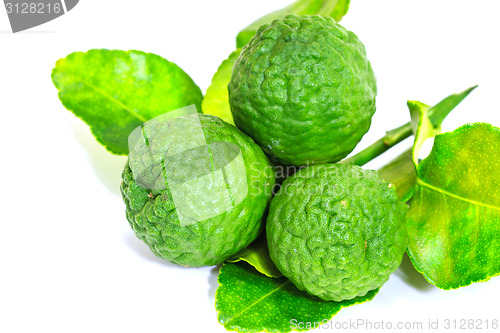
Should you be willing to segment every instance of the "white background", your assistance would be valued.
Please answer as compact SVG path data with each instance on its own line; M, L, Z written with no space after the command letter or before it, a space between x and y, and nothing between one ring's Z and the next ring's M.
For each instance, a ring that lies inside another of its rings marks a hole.
M259 16L289 4L288 0L135 1L115 0L83 0L65 16L23 33L11 34L4 8L0 6L0 143L0 332L224 332L218 323L214 303L218 267L187 269L157 259L133 234L126 220L119 191L120 175L126 158L110 155L93 139L87 126L62 107L50 78L55 61L74 51L83 51L93 48L136 49L156 53L178 64L205 90L220 62L234 49L236 33ZM353 0L348 14L341 24L356 33L364 43L378 79L379 94L372 128L357 149L367 146L389 129L409 121L406 100L414 99L433 104L449 94L479 83L479 88L470 95L444 123L444 130L449 131L467 122L484 121L500 126L498 95L500 91L499 19L500 3L496 1L399 1ZM373 321L422 321L452 319L499 319L500 277L453 291L442 291L425 282L406 259L373 301L345 309L334 317L335 322L363 319ZM367 166L375 169L411 143L406 142Z

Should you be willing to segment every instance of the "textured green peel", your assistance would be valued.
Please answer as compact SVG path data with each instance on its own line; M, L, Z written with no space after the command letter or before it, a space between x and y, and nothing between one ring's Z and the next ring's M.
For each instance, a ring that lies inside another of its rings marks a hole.
M297 16L291 15L263 26L244 48L234 67L229 87L229 97L232 115L236 125L255 140L271 158L283 164L304 165L339 161L351 152L369 128L375 108L376 85L374 76L363 45L355 35L338 24L332 18L316 16Z
M406 205L399 201L394 187L381 179L375 171L364 170L357 166L340 164L313 165L301 170L284 182L282 187L272 201L266 227L270 256L280 271L300 289L325 300L342 301L365 295L371 290L378 288L387 281L390 274L396 270L406 249L407 239L405 220Z
M171 187L150 189L142 185L134 175L130 166L130 158L123 172L123 181L121 190L126 206L127 218L136 235L146 243L156 255L176 264L195 267L219 264L255 240L263 228L263 217L270 199L274 178L272 167L259 147L247 136L234 127L213 116L195 114L196 118L177 118L162 131L152 132L148 137L149 147L159 147L155 151L167 151L182 154L182 158L172 160L170 163L165 163L168 185L172 184L172 176L177 183L185 183L191 179L197 180L200 161L198 149L186 150L185 144L178 144L181 139L190 142L190 138L196 137L201 129L208 145L221 142L234 144L240 148L246 173L238 181L246 181L248 192L241 202L213 217L187 225L181 223ZM155 165L164 161L155 160L157 153L150 156L144 155L144 161L150 161L152 167L146 170L146 181L155 184L159 174ZM203 185L194 187L201 197L216 185L210 177ZM203 208L198 205L194 205L195 213ZM229 174L224 175L228 178L233 177Z

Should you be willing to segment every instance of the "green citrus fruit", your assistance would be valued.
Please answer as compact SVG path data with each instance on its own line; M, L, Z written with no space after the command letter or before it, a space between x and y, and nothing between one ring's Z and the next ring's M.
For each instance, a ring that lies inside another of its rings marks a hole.
M270 256L280 271L300 289L325 300L342 301L365 295L368 291L378 288L387 281L389 276L400 264L407 245L407 234L405 221L406 205L399 201L394 187L381 179L375 170L366 171L357 166L338 164L313 165L301 170L284 182L282 187L272 201L267 221L267 234Z
M333 162L340 160L350 153L368 130L375 110L376 84L374 74L366 55L364 46L352 32L348 31L329 17L291 15L263 26L244 48L234 67L228 88L231 111L236 125L254 139L269 156L284 164L300 165Z
M263 217L271 197L271 189L274 184L273 170L267 158L258 145L249 137L236 128L213 116L192 114L171 120L168 124L149 122L142 128L137 145L130 152L122 177L121 191L126 207L127 218L136 235L148 245L154 254L176 264L195 267L218 264L248 245L263 231Z

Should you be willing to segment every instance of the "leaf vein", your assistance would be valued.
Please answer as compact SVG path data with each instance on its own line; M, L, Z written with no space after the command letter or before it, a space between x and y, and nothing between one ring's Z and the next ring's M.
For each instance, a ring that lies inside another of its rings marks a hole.
M85 81L74 75L68 74L66 72L66 75L73 77L76 81L81 83L100 94L111 101L115 103L124 109L132 115L142 122L144 122L148 120L146 119L126 105L117 99L111 96L101 89L94 85Z
M432 185L424 181L419 178L417 178L417 184L421 186L437 192L454 198L475 205L484 207L495 210L500 211L500 207L485 203L469 199L455 194L440 188Z
M443 201L445 217L445 226L444 230L445 244L445 252L446 254L444 262L447 269L445 274L449 277L451 277L451 261L450 256L451 258L450 249L450 239L449 226L450 218L448 214L448 210L447 199L446 194L442 192L439 193L443 196Z
M248 310L253 307L267 297L271 295L281 289L291 281L289 280L285 282L282 285L270 292L264 295L257 300L241 311L224 324L225 325L226 325L236 318L238 317Z

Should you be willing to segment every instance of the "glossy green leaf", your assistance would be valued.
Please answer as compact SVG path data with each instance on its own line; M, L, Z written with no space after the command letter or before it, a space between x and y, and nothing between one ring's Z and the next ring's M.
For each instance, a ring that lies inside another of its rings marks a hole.
M434 137L441 132L440 126L436 127L435 128L428 117L428 112L431 107L421 102L415 101L408 101L408 106L410 110L412 127L415 139L412 151L412 160L415 166L418 164L418 154L424 142L428 139Z
M428 139L433 137L441 132L441 124L448 114L466 97L478 86L473 86L460 93L450 95L432 107L419 101L409 101L407 102L411 117L411 122L388 132L385 137L378 141L385 145L392 145L393 137L399 137L401 133L406 133L411 130L415 137L413 148L406 151L378 170L379 173L383 179L395 185L399 198L405 202L411 198L416 184L416 173L415 168L418 163L418 154L424 142ZM370 153L366 155L371 159ZM362 152L357 154L362 156Z
M460 93L450 95L432 107L421 102L415 101L408 101L408 107L410 111L412 128L415 137L415 141L413 146L412 157L415 167L418 163L418 154L422 146L427 139L434 137L441 132L441 124L446 117L455 107L477 87L476 85Z
M242 49L238 49L231 53L228 59L224 60L213 77L211 84L207 90L204 98L202 102L202 109L203 113L216 116L233 125L234 123L230 108L228 96L228 86L231 76L233 67Z
M97 140L111 152L117 154L128 154L128 135L145 121L165 113L185 106L194 104L201 110L202 93L200 89L184 71L176 65L157 55L136 51L128 51L97 49L85 53L79 52L73 53L58 61L52 73L52 79L59 92L59 97L64 106L88 124Z
M267 243L267 238L264 232L260 237L247 247L243 249L235 255L228 259L227 262L233 263L241 261L245 261L252 266L258 271L263 274L269 277L276 278L281 277L282 275L273 262L270 257L268 248Z
M488 279L500 273L500 129L484 123L477 123L463 126L453 132L436 136L431 154L419 164L417 170L417 185L407 215L409 239L408 253L417 270L423 274L428 281L443 289L457 288Z
M216 294L216 306L219 321L228 331L253 332L265 331L270 332L288 332L292 330L308 330L319 324L326 324L338 312L344 307L372 300L379 289L371 291L365 296L342 302L326 302L300 291L286 278L269 278L259 273L252 267L244 263L236 263L234 264L224 264L221 268L218 279L219 285Z
M290 14L305 15L316 15L329 16L333 18L338 22L340 21L347 12L349 8L350 0L297 0L285 8L283 8L275 11L260 18L242 30L237 36L236 43L237 41L237 48L241 48L248 43L248 42L255 34L261 25L266 24Z
M439 128L442 122L453 109L475 89L479 86L475 85L459 93L453 94L447 97L441 101L437 104L430 108L429 113L429 117L432 124L435 128Z

